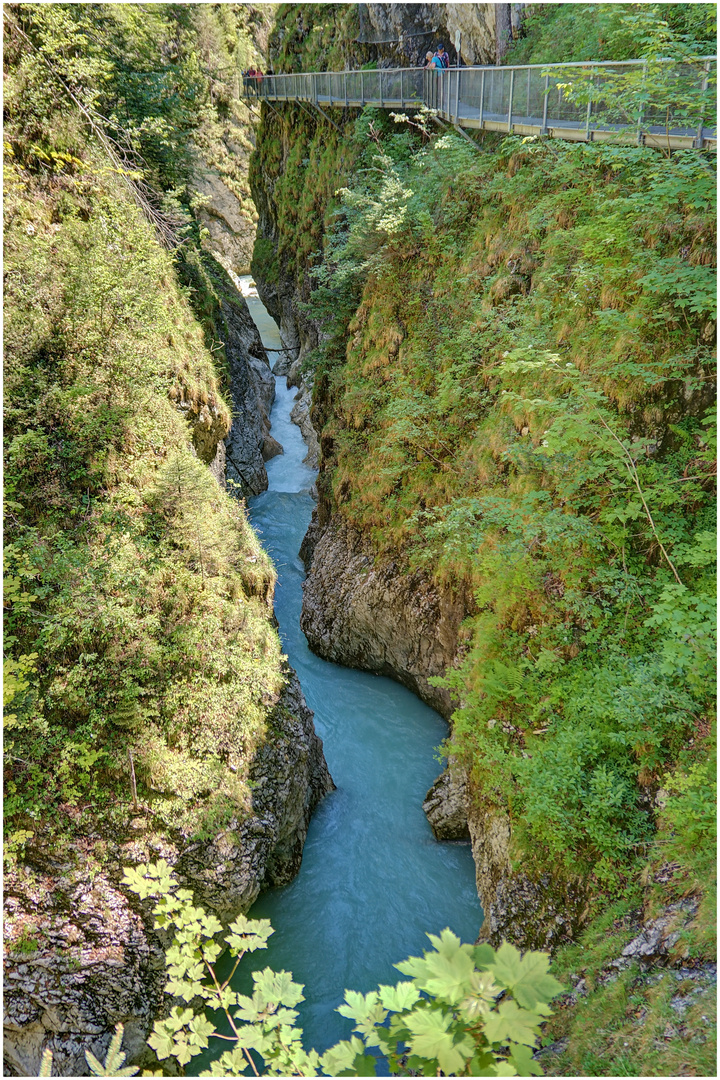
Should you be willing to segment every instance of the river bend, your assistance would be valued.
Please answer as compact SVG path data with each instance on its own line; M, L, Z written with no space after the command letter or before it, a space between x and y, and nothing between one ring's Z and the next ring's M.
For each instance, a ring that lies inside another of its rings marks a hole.
M283 647L300 680L337 787L318 807L310 824L300 872L290 885L264 893L251 909L251 916L269 918L275 930L268 950L249 956L235 988L248 993L252 966L289 970L305 987L306 1000L299 1009L306 1047L323 1051L351 1033L352 1023L336 1013L346 987L366 992L382 983L393 983L402 978L392 964L427 947L426 932L438 933L447 925L465 941L475 941L482 918L470 845L436 843L422 809L423 798L440 770L435 750L447 733L446 721L405 688L390 679L328 663L311 653L299 625L304 567L297 554L311 517L314 471L302 463L307 451L299 430L288 418L297 391L285 389L285 378L276 378L277 395L271 416L272 432L285 451L267 463L269 490L250 500L250 518L278 571L275 606ZM277 328L245 277L240 283L266 348L275 349L281 344Z

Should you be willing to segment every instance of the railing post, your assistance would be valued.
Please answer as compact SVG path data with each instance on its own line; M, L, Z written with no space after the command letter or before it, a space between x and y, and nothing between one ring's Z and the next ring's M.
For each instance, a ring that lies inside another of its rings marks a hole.
M383 98L382 77L383 73L382 69L378 69L379 81L380 106L383 107Z
M480 105L479 110L479 124L482 129L483 125L484 105L485 73L485 69L483 68L481 75Z
M514 81L515 70L514 68L510 70L510 91L509 96L508 119L508 133L512 133L512 109L513 103Z
M590 96L587 107L586 118L586 140L591 141L590 127L591 121L592 97L590 93ZM590 88L592 92L593 84L593 73L591 68Z
M697 134L695 141L695 147L702 149L704 140L704 115L701 115L700 121ZM705 93L708 86L710 67L710 61L706 61L704 65L704 73L701 82L701 94Z
M545 79L544 96L542 125L541 134L547 134L547 117L548 111L549 89L549 75L545 75Z
M364 72L362 71L360 72L361 94L361 98L362 108L365 104L364 85Z
M459 91L460 71L459 66L456 70L456 84L455 107L455 119L454 121L457 125L459 114Z
M642 129L643 110L641 105L638 115L637 128L637 144L641 146L643 142ZM647 64L643 62L643 69L641 86L644 88L646 82L647 70Z
M348 100L347 77L347 72L344 72L344 87L345 107L347 108L348 104Z
M403 75L404 69L400 68L400 89L401 93L400 94L401 108L404 108L404 84Z

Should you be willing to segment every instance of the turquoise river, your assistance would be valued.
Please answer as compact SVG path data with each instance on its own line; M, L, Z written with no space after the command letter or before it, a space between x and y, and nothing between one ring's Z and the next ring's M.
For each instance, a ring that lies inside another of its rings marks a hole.
M437 933L447 926L469 943L476 939L482 919L469 844L436 843L420 804L441 768L436 749L447 734L446 721L406 689L390 679L324 662L310 651L299 625L304 567L297 554L311 517L314 471L302 463L307 449L289 415L297 390L286 390L284 378L276 378L277 393L271 416L272 432L285 451L267 463L269 490L250 500L250 518L279 573L274 603L284 649L299 678L337 787L318 807L311 822L299 874L290 885L262 894L249 915L270 919L275 930L268 949L247 957L236 977L236 989L251 993L250 971L268 966L289 971L305 988L305 1000L298 1008L306 1047L323 1051L351 1033L352 1023L335 1012L347 988L363 992L403 978L392 965L427 948L426 932ZM278 330L246 278L240 282L266 348L276 350L281 346Z

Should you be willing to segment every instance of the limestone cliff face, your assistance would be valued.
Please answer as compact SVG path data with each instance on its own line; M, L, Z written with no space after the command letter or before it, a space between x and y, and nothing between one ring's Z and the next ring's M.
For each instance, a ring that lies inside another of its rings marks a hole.
M255 236L256 215L247 192L243 194L233 190L229 178L218 169L211 166L201 157L196 163L193 184L195 191L202 197L203 203L197 212L198 221L209 233L204 245L216 256L220 256L236 274L248 273ZM245 164L252 149L252 128L248 122L247 128L238 132L235 140L229 140L223 146L227 153Z
M221 12L208 12L196 17L200 65L212 71L213 79L209 104L203 122L195 133L192 187L197 197L196 217L207 233L202 245L234 273L240 275L248 273L256 231L257 214L251 197L248 180L248 161L254 147L257 112L240 94L239 67L258 66L265 68L269 34L273 17L273 5L246 3ZM237 37L235 51L228 38Z
M449 691L430 685L429 678L444 673L456 657L458 627L465 615L464 598L440 593L421 573L408 571L400 558L382 562L376 559L367 540L347 523L338 518L332 520L322 529L313 549L304 591L301 626L312 649L325 659L387 675L403 683L448 718L453 708ZM310 554L307 543L304 548L305 558Z
M233 412L232 426L224 445L227 476L239 485L241 493L246 496L258 494L267 488L267 474L264 462L279 451L279 446L270 434L269 416L275 394L275 384L265 350L244 298L235 290L227 290L219 297L226 329L225 345L230 375L230 390Z
M455 34L461 32L461 57L465 64L479 64L494 63L496 51L496 3L477 4L401 4L383 3L361 5L361 41L374 42L389 61L396 60L399 67L405 64L424 66L425 51L440 41L444 43L453 64L456 63Z
M115 1023L125 1024L123 1048L130 1062L142 1062L153 1021L164 1010L164 937L154 929L150 903L142 904L120 884L123 867L165 858L183 885L193 890L197 900L225 924L249 908L262 888L288 883L298 870L311 813L318 802L333 786L313 721L294 672L288 668L286 688L267 721L272 737L260 748L252 764L253 800L249 815L232 820L212 840L192 841L185 835L155 832L151 815L140 814L131 821L125 836L88 835L70 860L58 865L38 847L20 871L6 877L4 1075L37 1076L43 1049L53 1050L53 1075L87 1075L85 1049L103 1060ZM101 849L105 852L102 869L92 857L88 868L88 857Z
M359 67L367 61L377 61L380 67L424 66L426 52L442 42L449 53L451 66L457 63L456 35L460 33L460 58L464 65L492 64L499 62L512 39L518 36L527 4L465 3L374 3L357 5L359 30L356 40L344 42L344 55L350 67Z

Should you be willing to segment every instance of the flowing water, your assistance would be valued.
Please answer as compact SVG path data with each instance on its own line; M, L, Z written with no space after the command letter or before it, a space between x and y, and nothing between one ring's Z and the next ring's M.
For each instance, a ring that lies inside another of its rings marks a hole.
M403 978L393 964L428 947L426 932L438 933L447 925L465 941L475 941L482 919L469 844L436 843L420 804L441 768L434 752L447 733L447 725L438 714L393 680L328 663L312 654L299 626L304 568L297 554L314 506L309 493L316 473L301 462L307 451L298 428L288 420L296 390L286 390L284 378L276 378L277 397L271 414L272 432L285 451L267 463L269 489L250 501L250 518L278 571L275 605L283 647L299 677L337 788L321 802L311 821L299 874L290 885L264 893L251 909L251 916L269 918L275 930L269 949L247 957L238 973L236 989L251 993L250 970L271 967L290 971L306 988L298 1022L305 1032L305 1046L321 1052L351 1033L352 1023L336 1013L346 988L365 992ZM280 347L279 331L245 278L240 280L251 312L268 350Z

